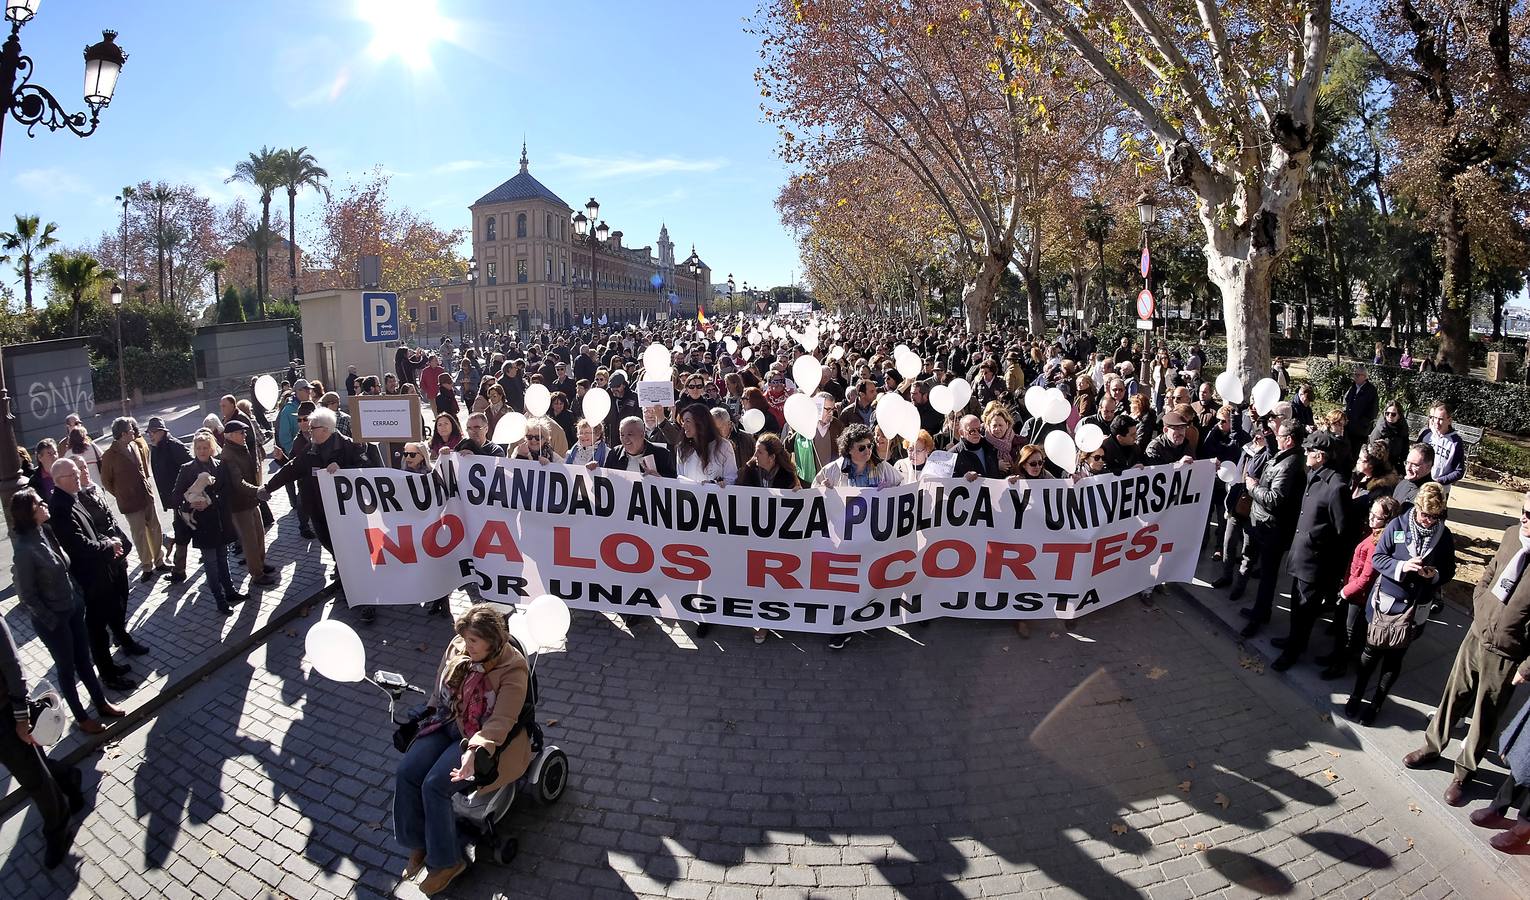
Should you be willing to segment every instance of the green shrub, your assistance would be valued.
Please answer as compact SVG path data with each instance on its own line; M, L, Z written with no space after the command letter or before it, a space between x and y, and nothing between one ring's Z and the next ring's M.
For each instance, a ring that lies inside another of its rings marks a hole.
M1422 411L1434 400L1442 399L1452 403L1455 419L1465 424L1480 426L1519 436L1530 436L1530 387L1521 384L1495 383L1471 377L1403 369L1387 366L1365 365L1370 378L1375 382L1383 404L1393 399L1401 399L1408 411ZM1351 363L1336 366L1331 359L1314 357L1307 360L1308 378L1318 396L1332 402L1340 402L1350 382Z
M152 350L130 344L126 349L124 361L129 394L139 388L147 395L195 386L196 380L191 352ZM118 375L118 362L113 358L105 358L92 353L91 358L94 391L97 397L114 398L119 396Z

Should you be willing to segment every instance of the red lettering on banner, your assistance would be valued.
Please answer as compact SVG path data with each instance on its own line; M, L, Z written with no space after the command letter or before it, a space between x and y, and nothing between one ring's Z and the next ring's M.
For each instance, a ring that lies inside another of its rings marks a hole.
M1056 577L1060 579L1072 579L1075 560L1078 555L1088 553L1092 546L1087 543L1049 543L1042 545L1042 552L1057 555Z
M498 556L509 562L520 563L524 561L507 523L498 519L492 519L486 522L475 543L473 554L477 559L485 559L491 556Z
M766 578L773 579L779 587L786 589L801 589L802 585L799 579L793 574L800 565L801 559L794 554L760 550L750 550L747 555L746 568L747 585L754 588L764 588Z
M969 542L953 539L947 539L934 542L927 547L923 556L921 568L926 576L944 578L960 578L970 573L976 567L976 551ZM957 554L957 563L955 568L942 568L939 559L940 552L953 549Z
M848 592L856 592L861 588L856 581L837 581L831 580L836 576L854 579L859 575L857 566L861 558L859 554L850 554L821 551L812 553L810 582L812 589Z
M1036 557L1036 551L1033 545L995 542L988 542L985 550L984 579L999 579L1005 571L1018 580L1034 580L1034 575L1029 565Z
M668 578L687 581L703 581L711 577L712 573L711 567L706 562L707 554L705 549L696 545L670 544L664 546L661 553L668 565L661 566L660 571Z
M390 539L387 529L376 527L367 527L365 534L371 563L375 567L385 564L384 554L390 555L399 562L410 564L417 562L417 555L414 543L412 526L402 524L398 529L399 542Z
M602 561L610 568L626 574L641 574L651 571L654 565L655 557L653 549L644 541L632 535L614 534L606 537L601 543L600 552ZM623 546L630 546L639 551L636 560L631 563L624 562L620 556L620 551Z
M1142 528L1133 536L1131 549L1125 553L1127 560L1135 561L1150 555L1158 546L1156 535L1159 525L1155 523Z
M1094 560L1091 574L1097 576L1122 564L1119 555L1129 535L1125 532L1098 538L1094 548Z
M554 565L574 568L595 569L596 563L593 558L573 556L570 546L572 529L565 527L554 527Z
M899 550L873 561L868 572L868 584L874 590L886 590L904 586L913 581L915 575L912 570L905 570L901 576L889 577L886 570L894 563L909 563L917 557L913 550Z
M465 527L461 519L455 515L446 515L427 526L422 535L422 543L427 554L434 558L444 557L456 549L465 538ZM442 537L443 530L446 539L443 544Z

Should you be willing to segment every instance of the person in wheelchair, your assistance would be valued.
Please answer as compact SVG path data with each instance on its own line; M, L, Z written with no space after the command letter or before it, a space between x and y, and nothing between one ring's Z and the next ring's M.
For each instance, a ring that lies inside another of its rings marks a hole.
M394 805L395 838L411 853L403 878L409 882L425 867L428 871L419 888L429 896L442 890L467 867L454 815L453 794L475 791L491 793L512 784L526 772L533 755L531 736L518 721L527 699L530 680L528 661L511 639L503 616L486 604L468 610L455 622L455 634L440 663L424 716L397 769Z

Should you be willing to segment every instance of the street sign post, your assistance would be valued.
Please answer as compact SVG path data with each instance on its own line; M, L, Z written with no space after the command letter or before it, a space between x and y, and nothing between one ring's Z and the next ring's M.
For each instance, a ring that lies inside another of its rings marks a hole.
M1150 290L1144 288L1138 296L1136 305L1138 318L1149 322L1153 319L1156 309L1156 302Z
M381 343L399 340L398 307L398 298L395 292L368 291L362 293L364 342Z
M464 310L458 309L452 313L453 320L457 322L459 326L459 340L458 345L461 349L465 344L465 323L469 317Z
M1148 247L1144 245L1141 256L1140 267L1141 276L1145 281L1149 276L1151 269L1150 253Z

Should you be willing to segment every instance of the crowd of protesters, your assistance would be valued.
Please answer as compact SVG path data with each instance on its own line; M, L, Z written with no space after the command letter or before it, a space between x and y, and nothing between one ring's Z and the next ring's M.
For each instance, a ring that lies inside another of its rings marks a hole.
M91 663L111 687L127 668L108 656L113 638L130 654L142 651L124 627L128 553L136 552L141 578L186 579L189 546L198 549L210 594L224 615L244 599L229 558L242 562L254 587L275 583L264 553L271 493L285 489L301 536L333 547L314 473L383 465L427 473L451 455L484 455L609 468L704 483L790 490L898 485L939 473L966 479L1080 478L1209 458L1220 466L1204 547L1219 587L1235 602L1253 590L1243 634L1252 638L1268 624L1283 587L1292 611L1274 668L1284 670L1302 661L1323 619L1330 646L1316 660L1325 679L1356 678L1343 712L1367 724L1383 709L1411 645L1436 611L1457 563L1448 510L1452 486L1465 475L1465 450L1447 402L1430 404L1428 428L1410 434L1403 405L1381 395L1359 367L1339 406L1321 416L1310 384L1294 384L1282 361L1271 371L1282 399L1260 410L1220 395L1201 344L1098 347L1089 335L1064 332L1056 340L902 321L844 318L806 340L797 323L749 322L730 330L689 322L516 335L482 334L467 347L398 348L392 372L346 374L340 393L291 372L270 419L259 401L226 396L186 447L157 420L118 419L104 451L76 424L63 441L38 444L31 491L18 495L29 564L39 573L18 593L59 666L72 712L91 730L73 684L77 674L102 715L113 715ZM1509 529L1474 594L1474 617L1424 747L1407 758L1410 766L1432 765L1463 718L1472 718L1446 799L1459 804L1507 710L1512 688L1530 674L1530 502L1520 523ZM403 444L386 461L376 445L352 440L345 395L419 395L427 423L422 440ZM1486 826L1512 805L1523 819L1493 840L1508 849L1530 839L1530 771L1518 771L1480 819ZM890 393L914 405L920 426L910 439L882 429L878 399ZM1025 399L1037 387L1057 389L1068 402L1068 416L1044 415ZM1044 446L1053 431L1099 434L1062 460ZM642 406L635 385L658 377L672 381L672 403ZM1523 714L1505 730L1504 759L1530 756L1530 734L1507 744L1525 728ZM132 538L89 496L99 480L116 499ZM798 392L817 403L817 420L788 422L787 401ZM609 409L595 421L584 416L584 396L596 387L609 394ZM799 356L817 359L818 384L795 384ZM511 413L526 416L511 440L496 440ZM667 372L649 371L654 343L667 350ZM959 381L966 400L950 402ZM172 515L167 538L160 512Z

